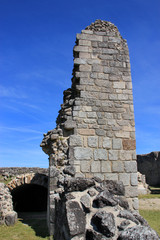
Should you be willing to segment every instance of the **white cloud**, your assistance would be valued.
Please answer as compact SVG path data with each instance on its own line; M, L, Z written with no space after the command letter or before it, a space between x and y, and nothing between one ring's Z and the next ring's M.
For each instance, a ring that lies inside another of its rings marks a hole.
M18 89L13 87L7 87L0 85L0 97L16 98L27 98L26 94L25 94Z

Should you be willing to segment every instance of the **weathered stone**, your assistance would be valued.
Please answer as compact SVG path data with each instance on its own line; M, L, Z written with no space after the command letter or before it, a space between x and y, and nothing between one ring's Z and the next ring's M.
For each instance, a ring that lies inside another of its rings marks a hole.
M84 209L84 211L88 213L89 211L90 213L91 201L90 196L87 194L83 195L80 199L80 201Z
M92 159L93 154L92 149L88 148L76 147L74 149L74 155L76 159L85 160L83 159L88 160Z
M69 142L70 146L77 146L81 147L82 145L82 140L81 136L73 135L71 135L69 139Z
M14 225L16 223L17 219L17 213L14 211L7 213L7 215L5 217L5 224L8 226Z
M75 174L75 168L72 166L66 166L63 171L64 173L69 175L74 176Z
M105 190L101 192L97 195L97 196L93 202L94 205L99 208L102 208L106 206L116 206L118 203L116 199L113 195L114 194L112 194L106 190Z
M107 213L106 211L100 210L93 216L92 221L96 226L99 232L103 234L107 237L113 237L115 235L115 231L116 231L114 215L111 213Z
M152 229L148 227L140 226L133 226L135 227L128 228L123 231L118 238L118 240L132 240L134 239L139 240L137 239L144 240L159 240L159 238L156 232Z
M88 146L91 147L98 147L98 137L96 136L90 136L92 137L88 137Z
M119 181L119 182L111 180L106 180L102 182L101 186L109 191L110 193L118 195L125 195L125 189L123 183Z
M70 180L66 180L65 183L65 189L67 192L76 191L83 191L88 188L95 185L95 181L93 179L81 178L71 178Z
M94 152L94 159L97 160L107 160L108 159L107 155L107 151L104 149L95 149Z
M139 221L134 217L132 213L127 210L123 210L119 212L121 213L118 214L118 217L127 219L132 220L130 221L137 223L135 224L139 224Z
M135 150L136 148L136 141L131 139L123 139L122 143L123 145L123 149L126 150Z
M121 231L127 228L130 223L130 221L129 220L126 220L122 221L120 225L118 227L119 230Z
M112 145L112 142L110 138L106 137L104 137L103 140L103 147L107 149L111 149Z
M89 240L106 240L109 238L107 237L106 237L102 234L95 231L91 229L87 229L86 235L86 239Z
M86 221L84 213L80 207L78 203L79 202L73 201L68 201L66 204L66 213L68 226L70 235L73 236L80 234L85 232L85 227Z

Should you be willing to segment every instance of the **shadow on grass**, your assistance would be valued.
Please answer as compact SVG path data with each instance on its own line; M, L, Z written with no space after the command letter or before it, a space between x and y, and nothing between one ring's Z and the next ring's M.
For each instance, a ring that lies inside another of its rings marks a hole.
M20 221L24 224L26 224L30 226L34 231L36 236L43 238L49 239L49 234L47 225L46 212L19 212L18 215Z
M149 189L151 192L151 194L160 194L160 186L154 187L150 186Z

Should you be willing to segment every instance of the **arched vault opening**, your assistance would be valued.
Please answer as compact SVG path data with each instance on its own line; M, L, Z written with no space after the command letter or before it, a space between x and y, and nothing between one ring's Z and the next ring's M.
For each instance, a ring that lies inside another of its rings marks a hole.
M31 184L24 184L17 187L12 190L11 193L12 194L14 210L18 212L23 212L42 211L46 211L47 209L47 195L48 189L43 186L38 185L29 183Z

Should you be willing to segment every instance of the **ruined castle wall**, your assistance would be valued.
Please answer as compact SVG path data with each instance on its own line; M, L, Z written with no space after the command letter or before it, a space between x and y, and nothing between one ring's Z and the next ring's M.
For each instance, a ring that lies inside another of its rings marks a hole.
M70 137L69 152L70 163L74 164L77 172L81 172L87 177L97 176L103 179L119 180L123 182L126 187L126 197L137 197L137 173L135 136L132 87L129 56L127 43L121 36L117 28L111 23L106 23L98 22L90 26L80 34L77 34L76 46L74 48L74 67L72 83L72 88L74 87L76 94L75 100L72 109L72 119L75 123L74 132Z
M54 226L55 190L57 187L57 174L55 168L61 169L62 173L66 165L74 166L76 173L75 177L81 176L90 178L94 177L98 177L102 180L111 180L122 181L125 187L125 195L128 199L131 209L138 209L137 173L135 131L131 74L128 47L126 41L121 36L117 28L112 23L104 21L98 20L77 35L74 50L74 64L72 82L71 88L64 91L64 98L57 119L57 128L44 134L44 138L41 144L43 151L49 155L49 206L50 224ZM51 226L52 230L55 227Z

